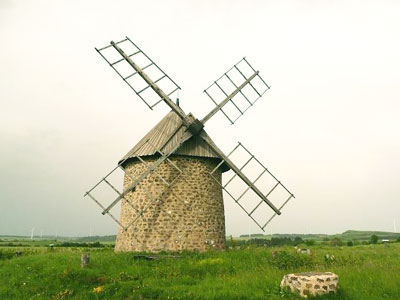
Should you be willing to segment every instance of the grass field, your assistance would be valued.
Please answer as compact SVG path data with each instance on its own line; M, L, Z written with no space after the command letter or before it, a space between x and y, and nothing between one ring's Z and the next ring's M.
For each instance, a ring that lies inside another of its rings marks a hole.
M311 247L313 255L298 254L293 247L266 248L253 246L219 252L177 254L180 258L165 258L147 261L135 259L132 253L115 254L111 248L90 248L56 247L52 251L46 247L0 247L0 299L227 299L301 299L279 289L279 284L284 274L303 271L332 271L339 275L339 290L337 294L320 297L315 299L356 299L375 300L387 299L400 300L400 243L393 243L387 248L382 245L362 245L350 247L336 247L321 245ZM80 256L85 250L91 253L91 261L87 268L82 269L80 265ZM325 254L334 255L334 260L326 260ZM23 251L22 257L15 257L15 251ZM278 257L273 259L272 251L278 251Z

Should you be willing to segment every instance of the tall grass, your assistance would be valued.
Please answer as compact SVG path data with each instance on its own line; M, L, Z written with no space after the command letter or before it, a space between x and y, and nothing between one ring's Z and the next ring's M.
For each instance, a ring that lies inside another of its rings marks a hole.
M23 254L20 258L13 255L15 248L0 248L0 299L190 299L301 299L296 296L280 291L279 284L284 274L295 272L312 271L332 271L339 275L339 292L334 295L328 295L317 299L360 299L377 300L387 299L400 300L400 244L393 244L387 249L380 245L344 247L313 246L311 256L299 254L291 247L272 248L258 247L220 252L196 253L181 253L179 258L165 258L157 260L137 260L132 253L115 254L110 248L59 248L52 250L45 248L21 248ZM91 260L87 268L82 269L80 265L80 257L83 252L90 250ZM276 259L272 254L272 250L277 252ZM324 257L329 254L329 260Z

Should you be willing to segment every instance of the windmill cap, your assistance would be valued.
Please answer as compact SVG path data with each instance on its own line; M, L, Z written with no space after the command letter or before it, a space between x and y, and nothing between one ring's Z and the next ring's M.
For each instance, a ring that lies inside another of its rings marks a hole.
M185 132L185 128L182 124L182 120L175 112L171 111L159 122L119 161L124 166L129 160L137 158L138 156L142 157L149 156L160 156L158 151L167 152L171 150L178 142ZM183 143L173 155L193 157L200 157L217 159L220 163L221 159L207 143L203 139L196 135L191 137L190 139ZM225 164L221 165L222 172L228 171L229 167ZM189 117L194 118L190 113Z

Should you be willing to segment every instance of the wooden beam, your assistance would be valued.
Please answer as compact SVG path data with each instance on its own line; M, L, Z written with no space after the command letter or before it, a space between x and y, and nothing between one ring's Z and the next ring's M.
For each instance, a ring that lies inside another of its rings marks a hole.
M123 191L123 193L118 196L102 213L104 215L109 212L109 210L117 204L125 195L131 191L144 179L151 173L164 161L172 154L185 142L192 137L192 133L189 132L191 131L185 131L184 135L181 138L177 144L167 153L163 155L155 162L150 166L148 167L146 171L137 178L127 189Z
M260 197L263 201L273 209L276 214L280 215L281 213L279 209L271 202L263 194L241 171L214 143L204 130L202 131L201 131L199 135L215 152L224 162L227 166L231 168L237 175L240 178Z
M205 116L201 121L203 124L203 125L216 113L225 105L246 85L256 76L257 76L259 72L257 71L244 82L243 84L236 88L237 89L233 92L224 100Z
M115 42L111 41L111 44L118 52L134 69L146 82L166 103L182 120L186 127L190 124L187 120L187 116L182 109L173 102L164 91L161 90L156 83L151 80L148 76L138 65L133 62L131 58L127 55L125 53Z

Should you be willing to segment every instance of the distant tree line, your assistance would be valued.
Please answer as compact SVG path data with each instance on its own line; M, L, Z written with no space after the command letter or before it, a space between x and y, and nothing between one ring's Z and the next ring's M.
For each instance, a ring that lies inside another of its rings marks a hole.
M273 237L270 239L262 238L266 236L261 234L257 235L251 235L251 237L261 236L261 238L252 238L245 240L235 240L231 238L227 240L227 246L230 247L249 245L265 246L269 247L280 246L296 246L302 244L306 246L311 246L316 245L317 241L309 239L304 240L298 236L293 238L289 237ZM334 237L331 239L325 238L317 244L327 244L333 246L347 246L351 247L352 246L361 244L365 245L370 244L378 244L380 239L377 235L373 234L369 240L359 241L343 240L338 237ZM391 242L400 242L400 237L395 241ZM249 235L243 235L240 237L246 237Z
M57 244L53 245L56 247L85 247L98 248L107 247L107 245L101 243L97 241L97 242L90 243L84 242L64 242Z
M272 247L275 246L286 246L284 245L295 246L304 243L303 239L299 237L292 238L286 237L273 237L270 239L257 238L253 238L246 240L232 240L234 239L227 240L227 243L228 247L246 245L256 245Z
M0 247L29 247L29 245L20 243L6 242L8 243L0 243Z
M265 237L265 235L260 233L258 234L249 234L251 235L247 234L243 234L239 236L241 237L250 237L248 236L253 237Z

